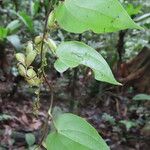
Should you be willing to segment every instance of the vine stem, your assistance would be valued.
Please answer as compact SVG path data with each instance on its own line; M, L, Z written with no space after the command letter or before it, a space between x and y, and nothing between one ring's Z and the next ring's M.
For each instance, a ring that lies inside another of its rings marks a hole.
M44 67L42 66L43 62L43 52L44 44L44 40L46 36L47 31L47 27L48 19L51 9L50 8L46 16L46 19L44 27L42 40L41 45L41 54L40 52L41 60L41 67Z
M43 35L41 45L41 54L40 52L41 62L40 60L41 65L42 75L45 81L48 86L51 93L50 107L49 110L53 109L52 108L53 102L53 88L51 84L49 82L47 78L44 70L43 61L43 56L44 44L44 40L46 36L47 32L47 30L48 18L51 11L52 3L50 2L49 8L47 12L46 19L43 31Z
M49 9L48 9L45 22L43 31L43 35L41 43L41 47L40 60L41 58L40 62L41 66L41 71L43 72L41 72L45 82L48 86L50 91L51 98L50 99L50 106L48 111L48 115L47 116L46 121L43 126L44 133L39 143L39 146L37 147L41 147L42 145L42 143L46 135L46 133L48 129L48 121L49 119L53 120L52 117L51 113L54 99L53 88L51 84L51 82L50 84L44 70L43 59L44 42L45 36L46 38L47 30L48 18L51 11L52 4L50 0L50 2Z
M51 117L51 113L54 99L54 94L52 85L50 84L46 76L44 71L43 70L43 75L44 79L48 86L50 91L51 91L51 96L50 100L51 99L50 104L49 111L48 109L48 113Z

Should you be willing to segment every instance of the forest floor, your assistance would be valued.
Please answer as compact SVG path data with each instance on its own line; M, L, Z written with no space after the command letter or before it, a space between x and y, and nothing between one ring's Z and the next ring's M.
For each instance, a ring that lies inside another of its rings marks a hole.
M125 126L118 121L125 119L128 120L130 117L130 120L137 120L142 122L142 114L137 112L133 107L132 111L126 108L128 106L123 106L120 101L114 99L108 96L103 104L100 101L96 104L91 101L84 106L79 104L79 108L76 113L85 118L95 127L110 146L112 150L149 150L150 142L149 135L143 134L143 129L144 125L139 123L138 125L134 125L129 123ZM10 97L6 97L0 100L0 107L2 114L0 120L0 150L22 150L29 149L24 136L28 133L33 133L36 138L36 145L41 139L43 133L44 135L44 131L42 131L43 125L46 121L48 107L50 102L48 96L42 96L40 103L41 105L37 117L33 113L33 103L29 95L25 95L16 93L15 95ZM63 111L66 112L68 111L68 102L56 99L54 105L58 108L63 108ZM143 111L140 108L139 111ZM132 105L130 101L130 105Z

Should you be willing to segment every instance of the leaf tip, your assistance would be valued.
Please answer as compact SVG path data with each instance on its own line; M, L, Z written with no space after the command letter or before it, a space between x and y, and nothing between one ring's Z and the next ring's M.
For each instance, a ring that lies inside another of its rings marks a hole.
M117 86L123 86L123 84L115 80L116 81L111 82L111 84L113 84Z
M146 30L144 28L139 25L135 23L135 28L141 30Z
M119 82L118 81L116 85L121 86L123 86L123 84Z

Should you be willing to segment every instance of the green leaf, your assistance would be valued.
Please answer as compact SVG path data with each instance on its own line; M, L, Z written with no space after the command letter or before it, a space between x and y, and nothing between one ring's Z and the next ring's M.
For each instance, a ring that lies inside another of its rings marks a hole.
M24 12L20 12L17 14L18 16L27 27L30 31L31 32L35 31L34 30L33 22L30 16L28 15Z
M136 127L137 126L136 122L131 121L127 120L120 120L122 121L118 121L123 124L124 124L128 132L132 127Z
M62 114L64 115L60 115L55 121L55 125L56 131L49 134L46 140L46 145L48 150L90 150L109 150L109 148L105 142L99 135L95 129L83 119L79 117L72 114Z
M134 29L132 28L141 29L143 28L141 27L134 23L134 22L130 17L122 6L118 1L118 0L71 0L64 0L66 1L60 3L58 7L55 9L56 21L57 19L59 25L64 29L70 32L79 33L81 33L88 30L92 30L93 32L98 33L112 32L129 28Z
M135 15L139 13L142 7L142 5L138 5L137 7L134 7L133 4L129 4L126 6L126 10L130 16Z
M6 28L2 27L0 27L0 41L5 39L7 36L8 30Z
M7 25L7 29L9 30L9 34L13 34L17 32L19 29L21 25L20 21L18 20L14 20Z
M55 69L59 72L61 73L67 70L69 67L64 64L59 58L58 61L57 59L54 65Z
M31 12L32 16L36 15L37 14L40 7L40 1L39 0L35 0L33 1L35 2L31 1Z
M11 36L7 36L7 40L14 46L16 50L20 50L22 47L20 40L18 35L9 35Z
M25 134L25 138L28 145L31 146L35 143L35 138L34 134L28 133L29 134Z
M70 41L72 42L64 42L59 45L56 51L56 56L57 54L58 59L55 63L54 66L57 71L62 72L66 71L68 68L72 68L76 67L81 64L91 68L93 71L95 75L95 79L101 81L107 82L113 84L120 85L120 83L116 81L114 77L110 68L104 58L96 51L94 49L83 43L75 41Z
M133 100L150 100L150 95L144 94L139 94L135 96L134 95Z
M106 113L105 112L102 116L102 120L106 121L113 125L115 124L115 118L112 116Z

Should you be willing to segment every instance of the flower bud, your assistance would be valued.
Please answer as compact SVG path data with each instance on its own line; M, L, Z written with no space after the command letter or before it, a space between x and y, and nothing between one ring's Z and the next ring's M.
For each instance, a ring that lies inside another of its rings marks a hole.
M26 68L21 64L19 64L18 67L19 74L24 77L26 76Z
M54 26L55 20L55 16L54 11L52 11L49 16L48 19L48 27L50 28Z
M31 68L27 70L27 76L31 79L37 77L37 75L35 71L34 72L33 68Z
M36 36L34 40L35 44L37 44L41 43L42 39L42 36Z
M38 53L34 50L33 50L29 52L26 57L26 65L29 66L31 65L35 58L37 54Z
M56 51L57 47L56 43L51 39L49 37L46 41L46 42L51 50L54 52Z
M26 50L26 54L30 53L30 51L33 51L33 45L32 41L29 41L27 44Z
M26 65L28 66L32 65L31 64L34 60L37 54L37 53L33 48L33 43L30 41L29 41L26 48Z
M32 86L39 86L39 85L41 82L42 81L38 78L36 72L32 69L34 68L31 68L27 70L27 76L26 81Z
M24 65L25 65L25 55L22 53L18 53L14 56L16 56L16 59Z

